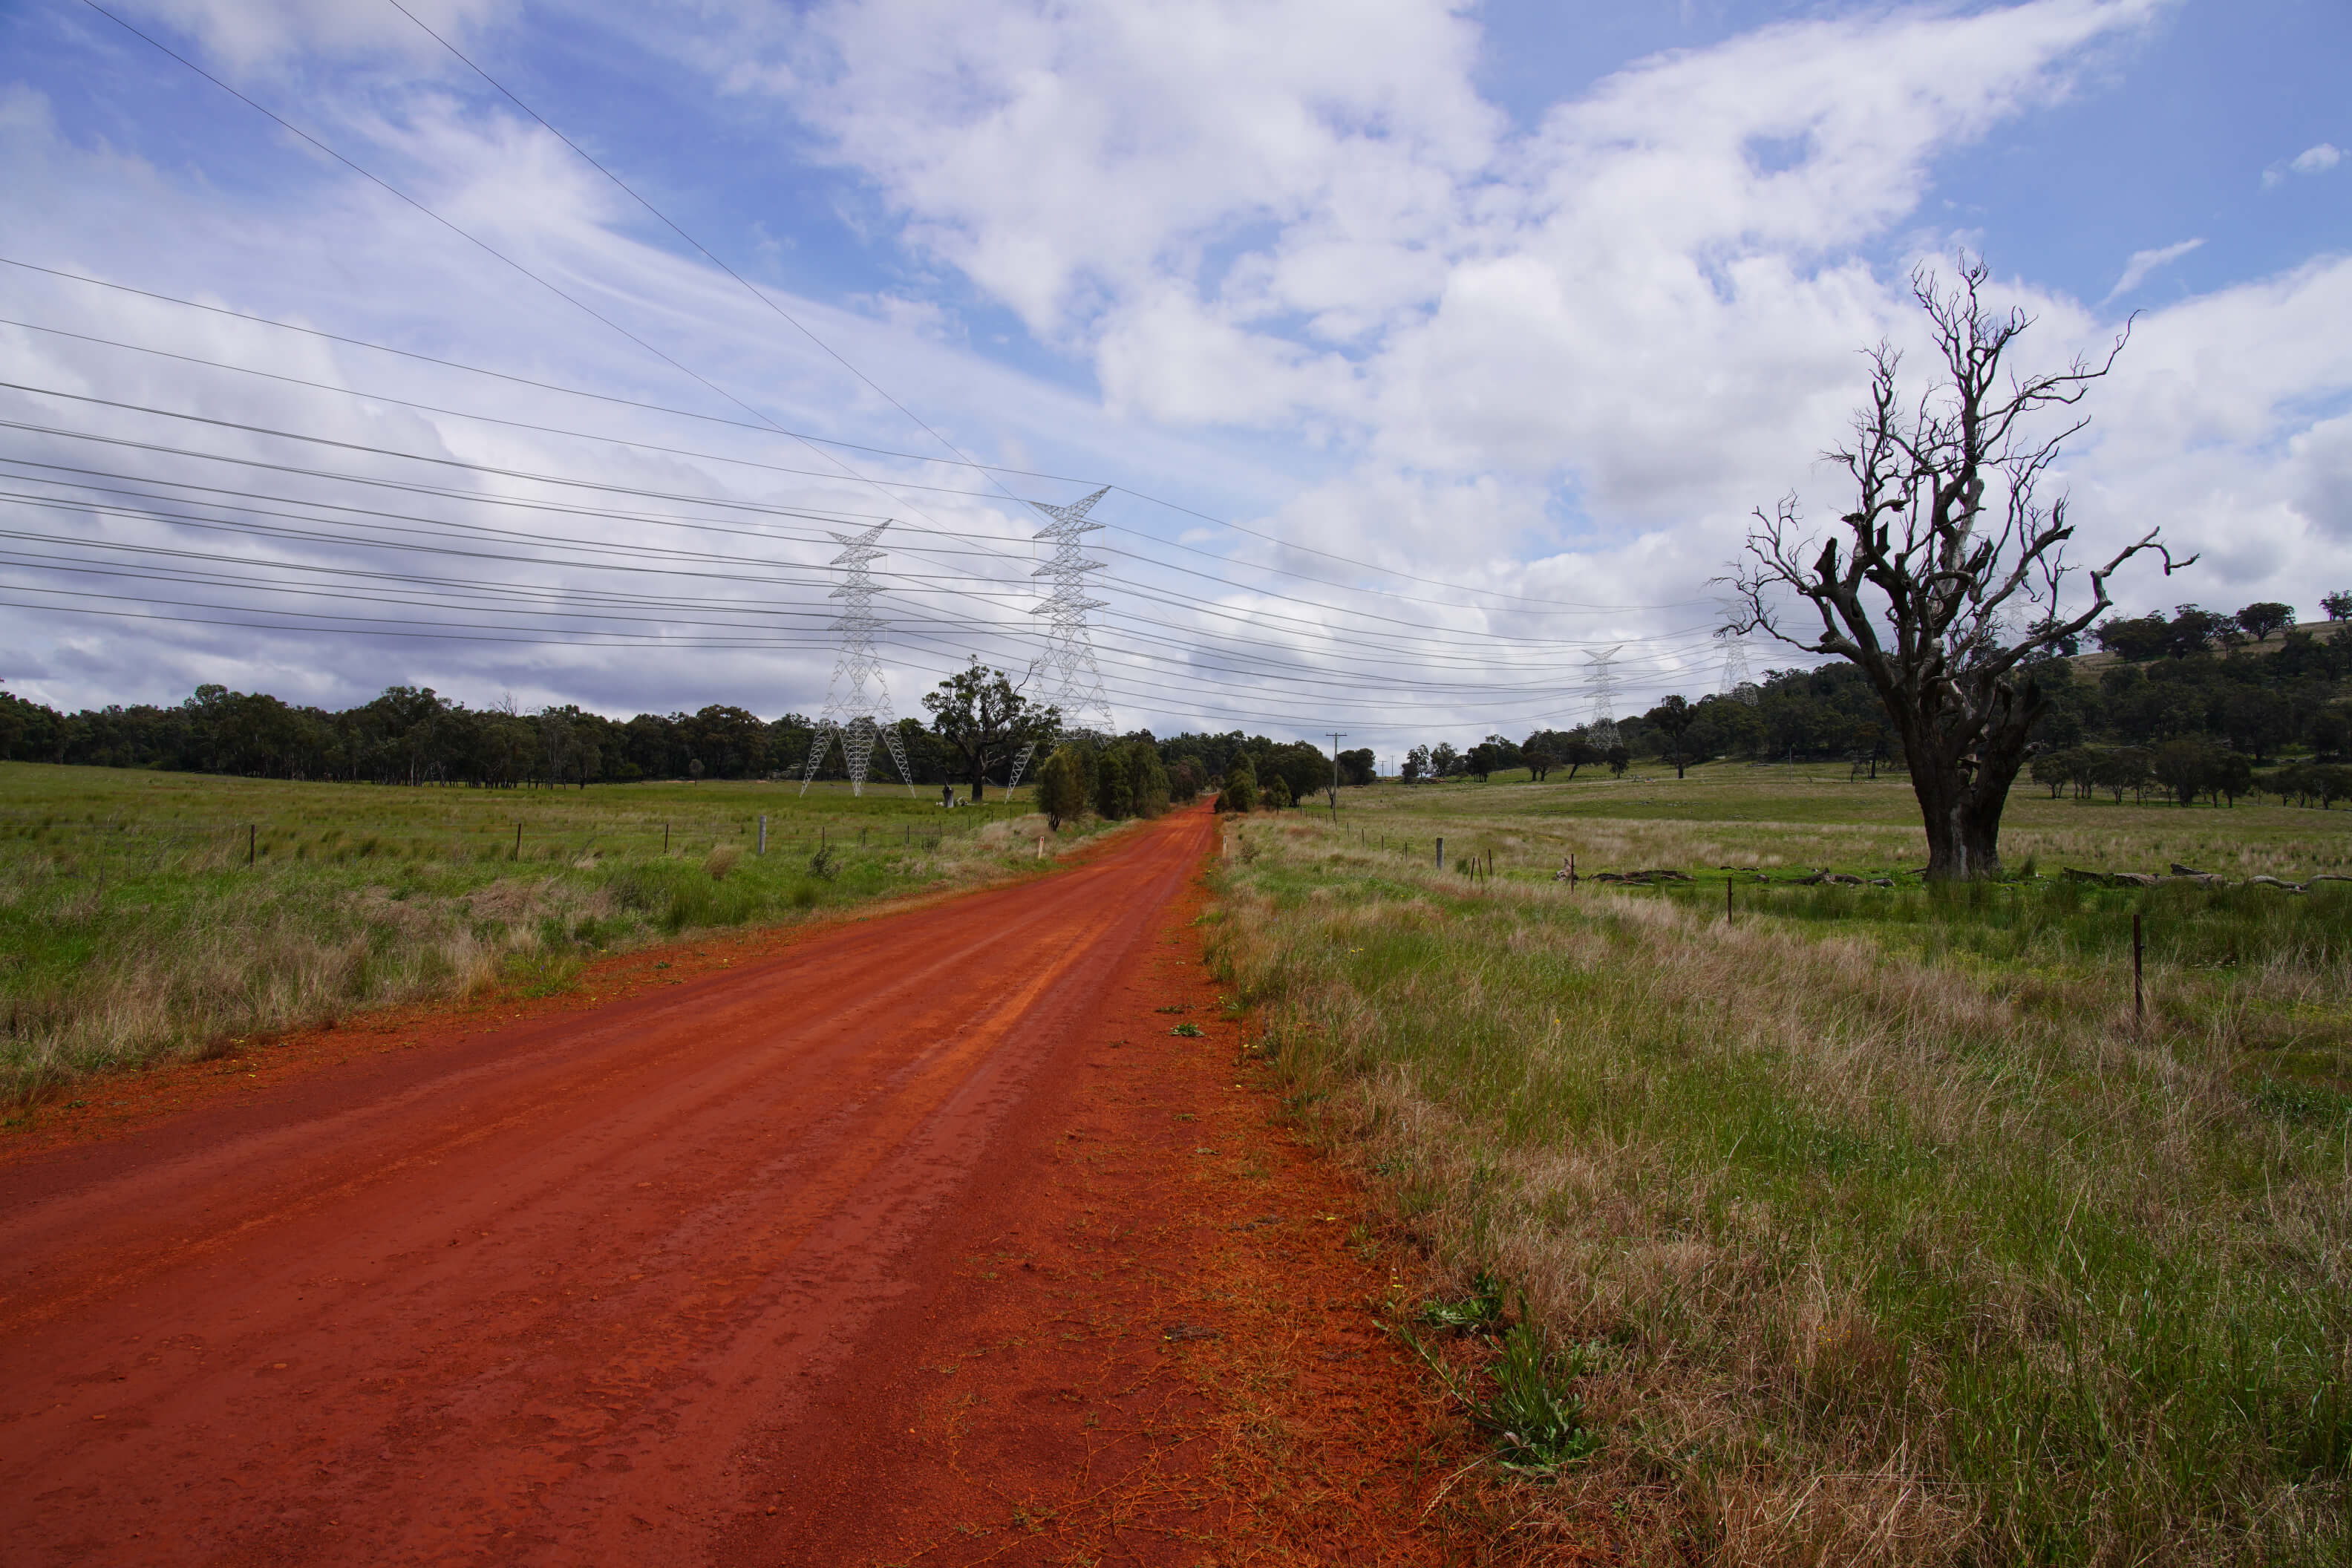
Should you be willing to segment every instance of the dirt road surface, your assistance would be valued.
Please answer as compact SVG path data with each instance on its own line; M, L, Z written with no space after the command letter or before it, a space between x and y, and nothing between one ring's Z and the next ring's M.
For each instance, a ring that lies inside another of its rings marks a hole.
M459 1020L235 1099L217 1095L126 1133L35 1152L0 1167L0 1548L8 1563L676 1563L1435 1562L1457 1558L1427 1508L1456 1452L1368 1308L1384 1281L1347 1238L1360 1200L1328 1169L1275 1133L1203 976L1192 921L1213 824L1192 812L1139 830L1059 875L746 948L727 968L546 1016Z

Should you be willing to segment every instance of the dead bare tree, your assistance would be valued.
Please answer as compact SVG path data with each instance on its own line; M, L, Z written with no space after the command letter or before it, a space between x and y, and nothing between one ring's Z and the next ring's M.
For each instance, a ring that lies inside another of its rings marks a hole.
M1865 673L1902 741L1929 844L1928 877L1946 880L1999 874L1998 834L2008 792L2025 758L2030 731L2045 706L2032 665L2109 609L2108 577L2143 551L2162 556L2167 575L2196 560L2174 561L2153 530L2086 574L2092 602L2077 615L2061 611L2062 589L2079 568L2065 562L2066 500L2038 494L2064 444L2089 423L2078 414L2052 434L2037 414L2078 405L2093 382L2107 374L2128 340L2128 327L2100 362L2078 358L2062 371L2021 375L2003 360L2033 321L2023 310L1991 311L1980 299L1988 268L1964 254L1948 288L1925 268L1912 274L1911 290L1931 323L1942 365L1915 402L1899 384L1900 354L1885 342L1870 351L1870 402L1855 415L1853 444L1824 455L1843 467L1856 488L1857 504L1819 550L1804 531L1793 497L1762 511L1730 580L1740 595L1737 630L1761 630L1790 645L1850 660ZM1794 635L1776 621L1789 595L1809 603L1821 618L1820 636Z

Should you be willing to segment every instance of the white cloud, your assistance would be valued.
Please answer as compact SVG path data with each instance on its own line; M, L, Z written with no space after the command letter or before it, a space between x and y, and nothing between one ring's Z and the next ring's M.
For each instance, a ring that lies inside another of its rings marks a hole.
M2291 161L2288 166L2295 173L2301 174L2315 174L2331 169L2343 160L2344 153L2331 144L2323 142L2309 148Z
M1921 212L1940 158L2071 92L2087 55L2159 14L2158 0L2073 0L1831 14L1628 66L1518 134L1475 90L1475 12L1432 0L1181 0L1149 8L1001 0L877 0L805 15L680 7L643 20L733 92L803 116L877 200L914 262L842 310L790 300L824 337L968 447L1030 467L1116 479L1269 529L1299 550L1203 535L1242 581L1320 596L1322 607L1180 582L1251 616L1297 668L1359 679L1309 628L1349 624L1349 598L1252 574L1270 565L1368 582L1316 550L1371 563L1433 602L1401 612L1412 627L1504 633L1527 650L1516 712L1574 718L1575 651L1595 639L1627 640L1628 702L1710 668L1706 581L1738 549L1748 508L1795 489L1823 516L1834 492L1812 457L1838 437L1863 383L1858 350L1884 337L1919 349L1897 247L1933 260L1958 239ZM2320 262L2148 312L2070 460L2084 553L2160 521L2221 588L2165 583L2149 593L2288 598L2352 572L2352 438L2345 428L2352 263ZM0 103L0 199L52 248L141 279L184 278L226 300L635 395L739 413L423 222L327 171L230 200L103 150L53 145L36 103ZM711 272L630 237L638 216L534 128L392 77L308 105L452 214L702 372L797 425L890 447L913 439L897 415ZM660 706L678 688L771 710L822 696L823 654L668 660L577 652L353 647L301 676L341 693L391 671L467 692ZM568 466L677 492L864 511L911 507L984 535L1026 532L1010 503L838 485L341 405L336 429L391 428L475 458ZM197 18L222 57L256 62L406 47L332 8L152 2ZM163 679L276 680L299 647L163 632L110 667ZM1103 632L1108 662L1187 679L1195 612L1118 590ZM1014 312L1099 395L1055 386L991 362L960 331L977 292ZM2008 278L2001 289L2041 318L2026 346L2036 364L2101 348L2112 326L2095 308ZM323 381L445 397L446 383L239 334L239 353ZM1479 609L1413 575L1610 613ZM684 446L821 468L784 444L693 429ZM113 361L26 342L56 375L123 378ZM54 667L108 696L89 645L58 643ZM2111 299L2194 247L2195 240L2132 256ZM490 397L499 412L577 425L576 405ZM315 415L318 403L220 391L224 407ZM136 323L142 340L202 343L168 311ZM958 485L955 472L875 462L895 479ZM143 239L161 224L176 236L168 268ZM1509 721L1465 701L1464 724Z
M2153 16L2148 0L2055 0L1964 16L1916 11L1790 24L1633 66L1553 111L1532 136L1510 140L1467 85L1475 37L1465 17L1441 5L1227 6L1204 1L1150 14L1045 11L1023 0L939 6L905 1L822 11L788 78L797 105L906 216L907 237L1020 312L1043 337L1087 353L1114 403L1158 419L1259 426L1288 420L1390 464L1563 479L1608 511L1662 517L1743 490L1769 452L1814 449L1833 429L1852 384L1853 352L1900 321L1901 300L1850 255L1916 211L1933 159L2023 109L2065 96L2082 47Z
M2195 237L2166 247L2137 251L2132 254L2116 283L2105 299L2111 300L2135 289L2153 271L2200 247L2205 242L2202 237Z
M1147 7L884 0L824 8L810 23L790 70L739 80L780 89L907 217L909 237L967 273L1049 340L1158 276L1197 279L1219 246L1271 224L1308 250L1275 270L1313 310L1381 310L1419 293L1411 252L1441 237L1460 220L1458 184L1486 165L1502 119L1469 86L1477 33L1468 17L1423 0L1190 0ZM1373 268L1318 268L1311 241L1335 233L1385 256ZM1264 302L1295 303L1269 282Z
M2265 188L2273 188L2284 183L2290 174L2315 175L2330 171L2341 162L2347 154L2330 143L2323 142L2310 147L2292 159L2270 166L2263 172L2263 184Z
M499 8L499 0L400 0L417 19L405 18L386 0L122 0L121 8L132 20L159 23L196 38L209 58L239 72L280 63L303 53L387 52L416 60L446 58L443 48L417 28L416 20L459 46Z

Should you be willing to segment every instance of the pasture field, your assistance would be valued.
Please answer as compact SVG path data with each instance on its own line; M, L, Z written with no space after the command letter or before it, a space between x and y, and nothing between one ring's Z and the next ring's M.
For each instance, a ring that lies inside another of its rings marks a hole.
M1288 1092L1288 1110L1361 1168L1402 1235L1427 1252L1453 1297L1405 1323L1513 1458L1558 1483L1494 1492L1520 1532L1599 1521L1638 1560L1738 1563L2334 1563L2352 1547L2352 885L2115 888L2063 879L2062 868L2163 872L2173 860L2236 879L2347 871L2347 816L2243 802L2233 809L2014 796L2002 846L2014 882L1934 890L1905 873L1926 858L1906 783L1823 769L1716 766L1673 777L1343 790L1339 812L1261 815L1229 824L1212 947ZM1695 879L1650 888L1551 880L1570 852L1581 874L1665 868ZM2132 1009L2133 915L2146 932L2146 1016ZM1822 866L1894 885L1797 884Z
M847 785L701 782L522 791L314 784L0 762L0 1084L16 1100L73 1077L329 1019L349 1011L506 985L559 988L593 952L711 927L790 921L895 894L1024 873L1042 821L1016 803L949 811L893 784L852 797ZM758 854L758 821L769 817L767 854Z

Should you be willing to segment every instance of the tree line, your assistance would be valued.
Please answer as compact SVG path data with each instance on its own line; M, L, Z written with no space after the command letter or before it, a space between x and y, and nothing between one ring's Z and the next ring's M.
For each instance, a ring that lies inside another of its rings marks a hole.
M509 703L474 709L424 687L393 686L368 702L338 711L205 684L178 705L114 705L65 713L0 689L0 759L299 780L498 788L572 787L654 780L800 778L818 733L816 720L794 711L769 720L730 704L619 720L567 703L524 713ZM974 662L921 698L930 720L899 719L894 731L917 786L1003 787L1023 751L1030 752L1030 778L1067 748L1089 811L1107 816L1147 815L1222 784L1228 768L1244 761L1257 775L1281 781L1286 798L1304 798L1332 781L1333 758L1310 743L1234 731L1157 737L1143 730L1115 738L1066 738L1058 711L1026 701L1004 673ZM1340 782L1369 784L1374 762L1369 748L1339 754ZM837 781L846 775L840 747L828 745L815 776ZM868 777L887 782L896 772L886 747L876 747Z
M2045 703L2031 731L2031 777L2053 791L2116 791L2232 798L2255 786L2260 770L2299 752L2298 767L2341 763L2352 751L2352 710L2344 701L2352 674L2352 594L2326 597L2330 624L2324 631L2296 626L2291 607L2263 603L2227 616L2183 605L2172 614L2112 618L2093 634L2107 658L2085 659L2069 645L2030 667ZM1858 767L1907 766L1908 759L1862 671L1849 663L1771 672L1734 696L1669 697L1640 715L1616 720L1616 745L1597 745L1589 727L1536 731L1517 742L1493 733L1465 748L1447 742L1413 747L1402 764L1406 779L1474 778L1524 769L1535 779L1605 766L1620 773L1644 758L1681 768L1702 760L1850 762Z

